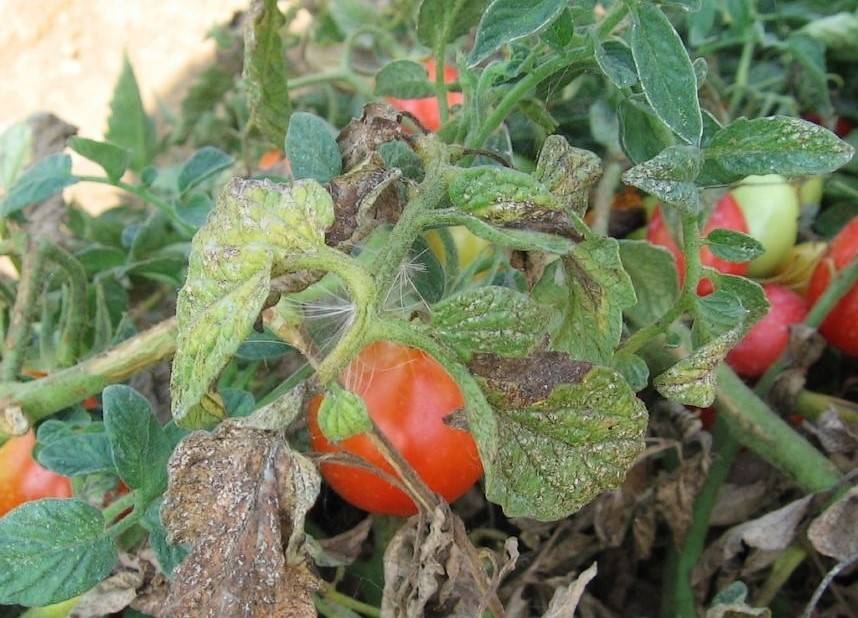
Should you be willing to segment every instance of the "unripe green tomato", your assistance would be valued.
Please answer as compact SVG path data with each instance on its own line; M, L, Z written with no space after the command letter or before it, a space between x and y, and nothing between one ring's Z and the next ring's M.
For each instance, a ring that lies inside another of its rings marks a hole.
M818 209L823 195L823 186L824 182L822 176L811 176L802 182L799 187L799 197L800 205L802 210L809 209Z
M773 273L786 257L796 242L800 207L797 190L780 175L771 174L763 176L749 176L737 187L731 193L745 215L750 235L762 244L765 250L761 256L750 262L748 274L753 277L764 277Z

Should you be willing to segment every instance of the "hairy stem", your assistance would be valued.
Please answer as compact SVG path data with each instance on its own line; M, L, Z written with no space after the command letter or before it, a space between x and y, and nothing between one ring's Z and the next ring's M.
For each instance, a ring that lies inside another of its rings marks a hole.
M68 309L56 360L60 366L68 366L74 363L80 353L82 340L88 319L87 296L87 278L85 269L79 261L71 254L57 245L50 243L45 246L45 257L61 268L66 275L69 284Z
M37 295L43 284L42 273L45 260L46 244L40 241L35 241L23 255L23 265L14 306L12 310L10 325L4 343L2 365L0 365L0 380L9 381L16 379L24 361L25 352L29 342L31 322L36 304Z

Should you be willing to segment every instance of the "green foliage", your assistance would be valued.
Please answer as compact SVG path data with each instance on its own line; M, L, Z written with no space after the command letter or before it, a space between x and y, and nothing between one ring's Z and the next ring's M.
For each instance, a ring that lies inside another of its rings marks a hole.
M120 180L131 162L132 155L130 151L124 148L108 142L104 142L78 137L72 137L69 141L69 147L82 156L95 162L103 168L109 179L115 182Z
M130 60L125 56L122 71L115 87L110 105L111 112L108 121L108 128L105 134L106 141L125 149L131 153L130 168L139 173L152 162L157 149L154 122L146 113Z
M365 403L360 396L344 389L335 383L329 387L319 408L317 421L324 436L329 440L337 442L350 438L356 435L372 431L372 423Z
M44 158L36 163L20 176L11 188L0 206L0 216L6 217L20 210L26 206L40 202L52 196L68 186L74 184L79 181L71 172L71 158L64 154L55 154Z
M721 258L733 262L747 262L762 254L764 250L763 245L746 234L731 230L721 229L715 229L707 235L706 243L712 253Z
M286 20L278 7L276 0L252 0L249 12L250 25L245 31L245 58L243 75L253 126L258 127L262 135L270 144L279 147L283 144L292 108L288 90L284 49L281 37L281 29L286 25Z
M408 60L396 60L384 66L377 74L375 80L375 94L379 96L388 96L411 99L430 97L435 95L434 86L429 83L428 74L425 68L418 63Z
M479 64L502 46L539 32L547 27L564 11L567 3L563 0L493 0L481 18L477 29L475 43L468 60L471 65Z
M207 179L224 170L228 169L233 163L233 158L215 147L207 146L193 153L180 169L177 181L177 186L180 194L185 194Z
M89 590L110 573L117 559L117 549L112 538L105 533L105 521L100 511L81 500L46 499L26 504L0 519L0 603L30 606L42 606L68 599Z
M294 178L299 179L311 178L323 183L340 174L342 170L342 158L330 125L315 115L303 112L297 112L291 117L286 138L286 151L290 161Z

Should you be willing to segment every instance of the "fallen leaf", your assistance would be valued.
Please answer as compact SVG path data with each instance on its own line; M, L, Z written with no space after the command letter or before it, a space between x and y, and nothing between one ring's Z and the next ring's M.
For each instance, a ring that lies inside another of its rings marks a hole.
M384 618L405 618L428 615L468 618L481 615L496 597L497 589L503 577L513 568L518 557L517 540L510 537L505 544L505 556L499 557L487 549L478 550L469 543L462 520L451 512L448 505L440 503L431 514L422 512L411 518L397 532L388 544L384 557L384 588L381 611Z
M569 618L574 615L575 611L587 585L597 575L597 563L594 562L590 567L583 572L572 582L568 586L559 588L555 591L548 608L542 618Z
M816 550L825 555L840 561L852 560L858 553L858 505L858 487L853 487L850 491L813 520L808 530L808 537Z
M170 616L223 618L238 617L298 618L316 615L312 596L321 583L310 570L304 547L304 520L320 489L320 477L312 463L287 445L278 432L251 427L243 418L222 422L212 433L199 431L191 434L179 444L169 463L170 481L161 513L170 543L185 543L192 547L188 557L175 571L165 606L165 614Z

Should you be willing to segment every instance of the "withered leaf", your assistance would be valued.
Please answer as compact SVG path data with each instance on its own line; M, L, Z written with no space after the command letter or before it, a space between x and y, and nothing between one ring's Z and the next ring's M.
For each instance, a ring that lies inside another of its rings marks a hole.
M169 485L161 512L170 543L185 543L192 546L190 554L176 570L165 606L165 613L172 616L221 618L240 617L294 617L315 616L312 594L319 587L319 580L310 570L303 546L303 524L307 512L314 502L320 489L320 477L312 463L287 445L278 433L248 426L241 418L222 422L212 433L198 431L191 434L178 446L169 463Z
M858 528L856 524L858 520L858 487L853 487L848 493L812 521L808 531L808 537L816 550L839 561L845 561L856 556L858 552Z
M381 144L398 139L403 139L405 135L400 124L401 114L385 103L381 102L375 102L365 105L361 118L354 118L341 130L337 140L343 159L343 167L344 173L350 171L365 160L376 151Z
M441 503L430 513L422 513L413 517L397 531L385 550L384 561L384 575L385 585L382 602L382 617L387 618L410 618L414 616L438 616L464 618L480 616L496 597L497 589L503 577L514 568L518 555L516 538L506 539L505 556L501 557L486 549L478 550L470 544L462 521L450 510L448 505Z
M575 611L587 585L597 575L597 563L594 563L584 571L573 581L567 586L559 588L554 592L548 608L542 618L562 618L574 615Z
M598 156L589 151L571 146L562 135L550 135L545 139L538 158L535 177L547 186L552 193L561 200L565 207L582 217L587 207L589 189L600 179L602 172L601 161Z

